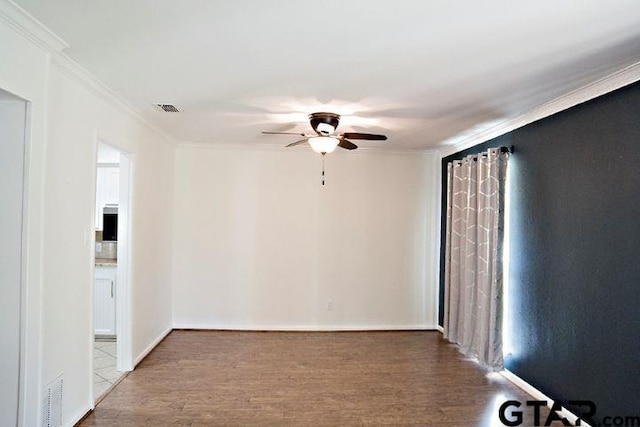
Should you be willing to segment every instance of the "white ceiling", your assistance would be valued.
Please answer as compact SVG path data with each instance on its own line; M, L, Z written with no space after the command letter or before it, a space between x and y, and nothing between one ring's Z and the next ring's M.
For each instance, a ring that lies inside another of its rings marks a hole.
M424 149L440 145L461 133L506 120L640 60L640 0L449 1L423 0L321 0L190 0L186 1L152 0L16 0L23 7L69 43L68 54L142 112L150 120L181 141L244 144L282 144L294 141L296 137L260 135L260 131L309 131L307 113L327 110L344 115L339 129L388 134L389 141L359 144L396 149ZM185 112L179 114L161 113L152 106L158 103L174 104Z

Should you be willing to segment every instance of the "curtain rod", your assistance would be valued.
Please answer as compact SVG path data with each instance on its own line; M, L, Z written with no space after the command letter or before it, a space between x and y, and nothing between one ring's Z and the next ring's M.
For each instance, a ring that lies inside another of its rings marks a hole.
M502 146L504 147L500 147L501 152L504 153L508 153L513 154L514 152L514 146L512 145L508 147Z
M514 146L512 145L508 147L504 146L503 146L499 148L501 153L506 153L513 154L514 152ZM466 158L469 157L473 157L473 161L477 161L477 156L486 156L486 153L478 153L476 154L469 155L464 157ZM452 160L448 163L459 162L464 159L459 159L457 160Z
M503 146L499 148L501 153L506 153L513 154L514 152L514 146L508 146L510 147ZM481 155L486 155L486 152L482 152L484 153L479 153L474 156Z
M514 147L513 145L508 147L507 146L503 146L499 147L501 153L508 153L513 154L514 152ZM486 155L486 152L480 152L482 153L470 154L464 157L482 155ZM496 148L498 147L494 147L492 148ZM491 147L489 150L492 149Z

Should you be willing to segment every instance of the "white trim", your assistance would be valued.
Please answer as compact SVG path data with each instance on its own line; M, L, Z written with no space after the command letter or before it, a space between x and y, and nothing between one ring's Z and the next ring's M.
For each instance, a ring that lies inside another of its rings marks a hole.
M74 415L69 417L71 421L66 424L66 426L71 427L75 426L78 422L91 412L94 408L93 406L85 406L85 407L77 411Z
M24 260L26 268L24 310L25 321L24 328L23 361L24 387L21 391L23 402L19 419L20 425L39 425L41 421L40 410L42 387L42 368L43 364L42 343L42 333L43 303L42 299L43 277L43 240L44 220L43 209L45 190L45 182L43 173L45 169L47 146L47 111L48 91L32 91L25 87L11 85L4 81L0 83L2 88L27 101L28 109L28 122L25 135L26 141L24 187L23 224L26 237L25 256ZM43 88L48 88L49 62L45 60ZM32 408L39 408L34 412Z
M54 33L38 20L17 4L10 0L0 0L0 19L4 21L24 37L44 50L50 52L59 52L69 47L68 43Z
M536 399L541 400L545 400L549 401L553 399L551 399L539 390L528 383L512 372L506 369L502 370L504 371L500 371L500 374L515 385Z
M434 224L435 235L433 239L434 251L432 259L432 265L435 283L434 289L435 317L433 321L442 332L445 331L438 325L439 318L440 282L440 261L441 239L441 224L442 202L441 203L442 190L441 157L437 151L432 168L435 175L435 190L436 200Z
M116 297L116 334L119 344L117 348L117 371L130 371L134 369L132 338L133 331L132 322L132 289L131 285L132 269L132 220L133 216L132 207L133 169L135 167L133 155L120 150L119 177L119 212L118 225L119 231L117 252L118 262L117 266Z
M457 144L441 148L443 157L450 155L487 141L534 122L613 91L640 80L640 61L631 65L552 100L532 109L525 113L513 118L504 121L492 127L469 136Z
M226 324L182 324L174 324L173 329L215 330L254 331L281 331L318 332L357 331L399 331L410 330L412 331L435 330L437 326L431 325L418 325L414 324L406 325L313 325L248 325Z
M64 53L59 53L52 56L52 64L65 75L73 79L94 94L119 109L146 126L153 131L162 136L161 141L175 147L177 145L177 141L174 137L146 119L140 111L126 100L116 93L77 62Z
M444 329L443 327L438 325L435 329L439 332L443 334L444 334Z
M91 274L89 290L89 299L88 303L90 308L90 313L88 325L89 333L88 349L90 360L93 361L95 356L95 346L94 342L95 340L94 309L95 305L94 300L94 294L95 288L94 284L95 272L95 231L89 237L89 244L86 246L90 256L90 274ZM94 131L92 151L93 169L91 186L93 194L91 208L91 218L89 230L95 230L95 211L97 194L97 172L98 140L97 132ZM89 406L91 410L95 407L94 384L93 380L95 373L93 363L88 364L89 374Z
M27 214L28 208L28 192L30 155L31 127L31 103L24 99L20 98L24 105L24 125L23 148L22 193L21 232L21 236L20 259L21 263L20 270L20 289L19 352L18 385L18 412L17 417L18 425L23 425L25 420L26 402L27 397L26 390L26 379L27 357L26 353L27 333L27 295L28 255L27 251L28 243L28 236L27 232L28 218Z
M18 426L23 425L27 406L26 380L27 362L27 327L28 323L27 309L28 283L27 279L28 273L28 254L27 250L29 241L28 236L28 196L30 172L29 168L30 160L29 156L31 145L31 103L21 97L16 96L2 102L10 104L11 108L22 115L21 119L22 123L16 122L23 132L20 138L12 138L11 143L17 142L16 146L19 150L22 162L18 170L21 174L19 182L13 183L20 192L19 208L20 212L19 237L17 246L19 257L19 264L17 302L18 307L17 318L17 335L18 339L17 346L17 369L17 383L14 391L16 395L16 406L11 408ZM5 91L0 86L0 91Z
M52 61L59 69L119 108L164 137L163 141L173 145L188 146L204 146L221 145L246 148L262 148L269 144L252 143L248 144L207 144L182 141L178 142L175 138L146 119L140 111L114 92L66 54L61 52L70 46L39 21L11 0L0 0L0 18L25 37L47 51L52 52ZM413 154L441 150L444 157L502 135L508 132L612 91L634 82L640 80L640 61L629 66L532 109L528 112L471 135L454 145L443 147L431 147L424 149L406 149L396 148L390 151L385 148L363 147L358 152L407 153Z
M289 331L314 332L355 331L393 331L414 330L419 331L424 330L426 331L435 330L438 326L412 325L388 326L332 326L328 327L312 326L249 326L227 325L212 325L178 324L171 327L166 330L147 347L134 361L134 368L170 333L174 330L178 330L182 329L219 331L223 330L246 331Z
M173 146L177 145L177 140L172 136L145 118L141 112L99 80L73 59L62 51L69 48L69 44L21 7L11 0L0 0L0 20L4 21L13 29L34 44L50 54L52 63L57 69L78 82L98 96L126 113L163 137L160 140Z
M286 148L287 141L285 138L281 143L271 142L248 142L244 143L230 142L200 142L180 141L177 146L179 148L204 149L231 150L236 150L253 151L257 150L274 151L286 150L286 152L302 152L307 150L312 153L314 152L309 148L303 145ZM397 154L409 155L413 156L420 155L432 155L439 151L433 148L425 149L407 148L395 147L391 149L384 146L388 147L389 142L381 142L381 145L376 147L367 147L361 146L355 151L337 150L327 156L350 154L348 155L370 153Z
M142 352L139 356L135 358L133 365L135 369L140 362L168 335L172 332L173 328L169 327L162 333L148 346Z
M512 372L505 369L499 373L509 381L537 400L543 400L547 402L547 407L551 409L554 400L549 397L533 386ZM561 411L557 411L558 415L567 419L572 425L576 425L577 416L563 406ZM585 421L581 419L581 426L591 427L592 426Z

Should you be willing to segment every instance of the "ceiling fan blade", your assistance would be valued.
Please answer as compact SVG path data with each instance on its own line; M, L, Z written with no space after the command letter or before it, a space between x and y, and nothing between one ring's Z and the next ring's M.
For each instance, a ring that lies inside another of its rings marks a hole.
M371 140L387 140L387 137L384 135L376 134L360 133L350 132L346 132L340 136L350 139Z
M286 135L290 135L307 136L303 133L295 132L279 132L265 131L260 132L263 134L269 134Z
M302 144L307 142L308 140L306 137L305 139L299 140L294 142L287 145L286 146L286 147L290 147Z
M352 143L352 142L345 139L340 139L340 141L338 144L339 147L349 150L353 150L357 148L358 148L356 144Z

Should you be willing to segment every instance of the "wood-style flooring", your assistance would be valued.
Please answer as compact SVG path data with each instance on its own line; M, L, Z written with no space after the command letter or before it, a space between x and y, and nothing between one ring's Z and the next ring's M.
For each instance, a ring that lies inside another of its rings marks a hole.
M521 400L525 419L522 426L533 426L533 410L524 403L532 398L497 375L489 375L474 362L465 358L437 332L245 332L223 331L173 331L150 355L111 392L80 425L85 426L387 426L417 425L422 426L500 426L497 409L506 399ZM545 408L541 421L542 426L548 413Z

